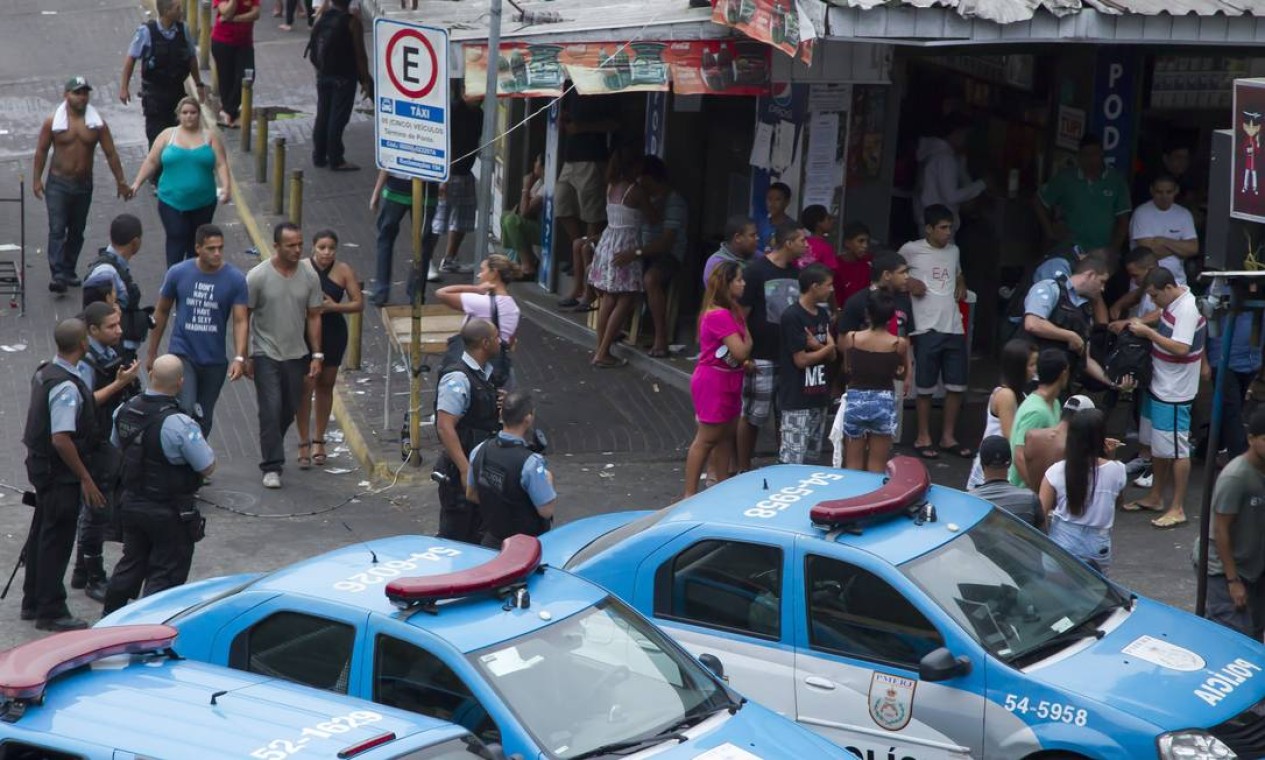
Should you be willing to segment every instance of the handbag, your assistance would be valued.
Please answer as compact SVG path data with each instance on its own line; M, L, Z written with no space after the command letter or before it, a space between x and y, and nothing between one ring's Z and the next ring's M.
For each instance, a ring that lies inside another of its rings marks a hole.
M491 362L493 369L490 382L498 388L504 387L509 380L512 369L512 362L508 348L503 341L500 345L499 355L492 358ZM443 360L443 367L452 366L460 362L465 349L460 333L452 335L448 340ZM499 311L495 294L488 294L490 301L491 320L499 334L500 330L499 319Z

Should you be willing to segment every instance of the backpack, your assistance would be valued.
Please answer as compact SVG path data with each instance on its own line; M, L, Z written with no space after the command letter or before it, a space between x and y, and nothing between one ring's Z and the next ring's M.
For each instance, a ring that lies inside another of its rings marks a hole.
M1109 379L1118 384L1124 377L1133 375L1137 388L1148 387L1152 373L1152 341L1135 336L1131 332L1125 331L1115 337L1114 342L1108 350L1103 365L1104 372Z
M335 36L346 24L349 14L337 8L331 7L322 13L312 28L308 43L304 50L303 56L308 58L318 73L324 72L328 67L330 51Z

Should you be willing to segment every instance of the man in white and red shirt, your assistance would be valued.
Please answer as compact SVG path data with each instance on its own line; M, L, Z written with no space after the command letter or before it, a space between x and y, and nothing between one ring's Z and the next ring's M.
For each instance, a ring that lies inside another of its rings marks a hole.
M1157 266L1147 274L1144 283L1147 294L1160 310L1155 327L1148 326L1141 318L1130 319L1129 328L1134 334L1152 341L1153 372L1150 388L1143 402L1139 441L1150 445L1154 464L1154 478L1150 494L1131 505L1136 509L1163 511L1152 523L1156 528L1173 528L1185 523L1184 502L1191 468L1189 439L1192 402L1197 394L1201 376L1208 372L1205 356L1206 324L1188 287L1177 285L1172 272ZM1172 483L1172 501L1165 505L1164 494Z

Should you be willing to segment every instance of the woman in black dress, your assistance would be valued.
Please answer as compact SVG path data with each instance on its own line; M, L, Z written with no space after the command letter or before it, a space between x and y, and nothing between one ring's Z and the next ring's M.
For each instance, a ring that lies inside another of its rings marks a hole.
M364 300L357 276L348 263L336 260L338 237L334 231L326 229L317 232L313 239L313 247L310 263L319 276L324 296L321 337L324 359L322 372L316 379L307 378L301 402L296 415L296 422L300 441L298 462L301 469L308 469L313 463L321 467L327 462L324 438L332 407L333 391L341 363L347 346L348 330L344 314L363 312ZM313 393L315 397L315 430L310 427Z

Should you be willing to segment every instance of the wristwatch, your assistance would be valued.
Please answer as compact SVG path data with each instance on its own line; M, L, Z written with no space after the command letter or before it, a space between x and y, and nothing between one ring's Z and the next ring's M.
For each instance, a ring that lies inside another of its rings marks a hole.
M239 362L245 363L245 357L239 355L234 357L233 361L234 363Z
M323 361L325 357L324 353L319 352L315 352L310 355L313 360L319 360Z

